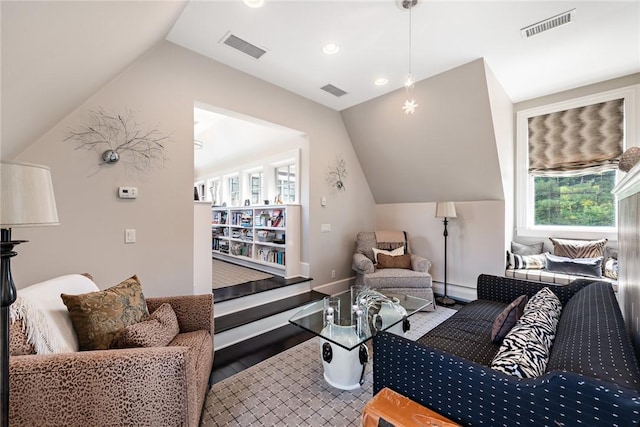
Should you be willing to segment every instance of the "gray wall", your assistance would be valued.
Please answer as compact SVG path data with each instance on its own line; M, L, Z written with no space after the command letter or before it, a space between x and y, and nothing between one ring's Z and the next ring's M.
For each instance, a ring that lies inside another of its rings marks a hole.
M303 261L309 263L314 285L331 282L330 271L336 270L338 280L351 277L350 261L355 233L362 228L372 228L374 221L374 202L339 113L168 42L163 42L121 74L49 131L19 156L19 160L51 166L61 223L60 227L15 230L15 239L29 239L12 263L16 285L20 287L61 274L77 272L91 272L101 287L107 287L135 273L140 276L146 293L151 295L192 294L193 278L193 110L194 100L301 131L309 137L308 149L302 153L301 168L309 170L308 194L303 195ZM135 174L123 164L98 167L98 153L76 150L73 144L63 141L69 130L85 124L88 111L100 107L116 112L129 108L137 112L138 121L171 134L173 142L167 146L167 163L148 174ZM328 167L338 153L344 157L349 168L346 193L333 194L325 181ZM124 201L116 198L116 188L122 185L138 186L139 199ZM124 245L124 228L136 228L138 243ZM320 234L320 223L332 223L332 232ZM320 196L327 196L327 206L320 207Z

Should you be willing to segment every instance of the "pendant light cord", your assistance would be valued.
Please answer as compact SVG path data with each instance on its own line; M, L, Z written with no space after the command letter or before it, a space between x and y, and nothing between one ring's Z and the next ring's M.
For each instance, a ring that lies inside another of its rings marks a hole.
M412 12L413 4L410 0L409 5L409 75L413 82L412 71Z

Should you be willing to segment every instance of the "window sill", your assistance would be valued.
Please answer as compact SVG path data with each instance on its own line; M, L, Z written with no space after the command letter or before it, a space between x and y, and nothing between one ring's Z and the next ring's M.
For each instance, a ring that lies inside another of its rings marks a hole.
M516 229L516 237L531 237L550 238L548 237L571 239L577 239L594 240L604 238L608 239L608 241L618 241L618 235L617 230L613 231L605 230L590 230L581 228L577 229L569 229L562 227L542 227L534 229L528 228L522 228Z

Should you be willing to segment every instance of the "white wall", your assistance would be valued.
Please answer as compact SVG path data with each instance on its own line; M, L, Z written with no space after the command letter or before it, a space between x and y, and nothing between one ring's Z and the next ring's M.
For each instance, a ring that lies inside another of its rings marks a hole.
M504 201L479 201L477 202L456 202L457 218L449 220L448 226L447 253L447 279L449 296L465 300L472 300L476 298L475 289L478 275L482 273L500 275L504 274L505 256L503 240L504 226ZM432 261L431 274L434 281L442 282L444 278L444 228L442 219L435 217L435 203L406 203L380 205L376 205L376 230L403 230L407 232L411 251ZM440 283L434 283L435 293L443 293L443 288Z
M512 102L496 78L489 66L485 62L485 68L488 96L495 137L495 141L499 162L502 184L504 200L504 249L510 248L510 243L513 237L513 233L515 218L515 144L514 121L514 108Z
M350 263L355 233L362 229L372 229L374 221L374 205L372 196L350 142L339 113L168 42L162 42L54 127L19 156L19 160L51 166L61 226L47 229L25 229L14 232L15 238L32 240L20 248L20 254L12 263L16 284L20 287L61 274L86 271L92 273L101 287L107 287L135 273L139 274L147 295L189 294L193 292L193 104L198 101L304 132L309 138L309 150L301 159L301 167L309 170L308 194L303 196L303 260L309 263L314 285L330 282L330 271L335 268L338 279L351 276ZM123 163L98 167L98 153L76 150L73 144L63 141L69 130L86 123L87 111L100 107L117 112L129 108L137 112L137 119L172 135L173 142L167 146L167 164L146 175L127 174ZM332 194L325 180L327 169L337 154L344 156L349 168L346 193ZM115 197L116 188L121 185L138 185L140 196L135 200L122 201ZM137 228L138 243L124 245L124 228ZM331 233L320 233L320 223L332 223ZM322 194L329 200L326 207L319 206Z

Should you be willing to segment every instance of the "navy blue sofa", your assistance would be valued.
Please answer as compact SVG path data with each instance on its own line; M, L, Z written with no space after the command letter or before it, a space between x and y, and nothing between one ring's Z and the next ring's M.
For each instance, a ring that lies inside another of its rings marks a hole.
M640 368L611 284L594 280L580 279L564 286L481 274L478 279L478 299L462 307L457 313L415 342L387 333L380 333L374 339L374 394L387 387L465 426L640 426ZM493 321L506 305L522 294L531 296L544 287L549 287L559 298L563 306L546 373L539 378L521 379L492 370L489 366L500 345L491 343L490 334Z

